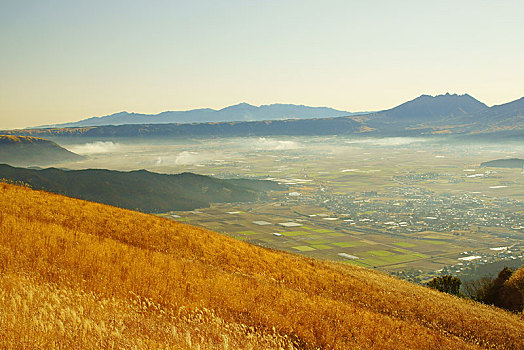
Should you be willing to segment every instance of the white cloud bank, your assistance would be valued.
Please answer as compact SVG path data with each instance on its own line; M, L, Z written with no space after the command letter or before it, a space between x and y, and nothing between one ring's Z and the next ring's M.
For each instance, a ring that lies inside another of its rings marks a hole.
M90 154L94 154L109 153L114 152L120 149L120 144L109 141L98 141L79 145L72 145L67 148L74 153L85 155Z
M260 150L289 150L301 148L301 144L297 142L289 140L282 140L270 139L262 137L254 142L255 147Z

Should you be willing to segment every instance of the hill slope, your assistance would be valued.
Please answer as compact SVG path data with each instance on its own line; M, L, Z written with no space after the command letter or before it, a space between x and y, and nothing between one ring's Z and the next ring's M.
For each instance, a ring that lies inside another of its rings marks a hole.
M314 260L250 245L206 230L152 216L6 184L0 184L0 339L6 348L56 347L87 348L109 347L235 349L255 348L348 349L352 348L387 349L476 349L493 347L519 350L523 347L524 321L517 316L494 308L463 300L362 268Z
M22 136L16 136L0 135L0 163L6 163L14 165L27 165L25 166L54 164L62 162L82 159L83 157L67 150L63 148L51 141L36 137Z
M523 168L524 166L524 159L514 158L506 158L504 159L498 159L485 162L481 163L479 167L491 167L510 168Z
M326 107L311 107L302 105L280 104L263 105L258 107L245 103L234 105L218 110L208 108L185 111L168 111L157 114L146 114L122 112L100 117L94 117L75 122L53 125L53 127L77 127L111 125L138 124L192 123L215 122L248 121L277 120L277 119L304 118L318 118L344 116L358 114L338 110Z
M40 189L73 197L145 212L165 212L175 210L191 210L197 208L209 207L210 203L231 202L247 202L262 199L266 191L281 189L275 182L244 179L237 179L223 180L211 177L189 173L171 175L154 173L143 170L126 172L97 169L66 171L54 168L39 170L12 167L8 165L0 164L0 178L16 182L20 181L29 185L35 189Z

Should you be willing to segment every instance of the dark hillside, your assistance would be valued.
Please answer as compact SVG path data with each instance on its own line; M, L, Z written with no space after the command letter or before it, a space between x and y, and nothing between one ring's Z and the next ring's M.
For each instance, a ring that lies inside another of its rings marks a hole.
M0 165L0 178L12 181L20 181L29 185L33 188L66 195L72 197L145 212L165 212L173 210L191 210L197 208L208 207L210 203L229 202L247 202L263 199L266 191L279 189L281 187L274 182L243 179L223 180L190 173L171 175L154 173L144 170L125 172L95 169L68 171L52 168L41 170L36 170Z

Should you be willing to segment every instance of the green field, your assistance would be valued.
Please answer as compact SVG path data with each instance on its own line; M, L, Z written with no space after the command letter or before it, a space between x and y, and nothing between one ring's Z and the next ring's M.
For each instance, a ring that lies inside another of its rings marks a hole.
M395 245L401 247L407 248L416 247L416 244L405 242L400 242L396 243L392 243Z

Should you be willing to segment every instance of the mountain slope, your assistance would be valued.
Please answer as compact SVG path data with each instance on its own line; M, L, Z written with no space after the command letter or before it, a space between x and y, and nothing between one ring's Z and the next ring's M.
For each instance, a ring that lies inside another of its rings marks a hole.
M274 182L243 179L223 180L205 176L188 173L172 175L153 173L145 170L125 172L97 169L66 171L54 168L39 170L12 167L7 165L0 164L0 178L16 182L23 182L34 188L67 195L73 197L108 204L122 208L133 209L145 212L165 212L175 210L191 210L196 208L209 207L210 203L255 201L264 197L266 191L279 189L281 187Z
M471 118L477 130L482 132L503 131L520 130L524 129L524 97L505 104L493 106L486 110L484 110L474 114Z
M67 150L63 148L51 141L35 137L21 136L16 136L0 135L0 163L6 163L14 165L24 165L29 166L55 164L57 163L82 159L83 157Z
M148 215L0 183L0 338L6 348L49 347L94 348L109 347L235 349L253 348L348 349L474 349L489 348L521 349L524 345L524 322L517 316L494 308L463 300L362 268L314 260L250 245L206 230Z
M298 118L315 118L344 116L358 114L333 109L326 107L311 107L302 105L280 104L262 105L258 107L245 103L241 103L236 105L217 110L207 108L203 109L197 109L186 111L168 111L157 114L145 114L121 112L101 117L93 117L76 122L60 124L44 127L77 127L111 125L138 124L192 123L213 122L252 121L272 120Z
M523 117L524 115L524 97L520 98L520 99L507 103L500 105L493 106L488 109L475 113L475 119L489 119L494 121L497 120L503 120L507 118L511 118L516 116Z

